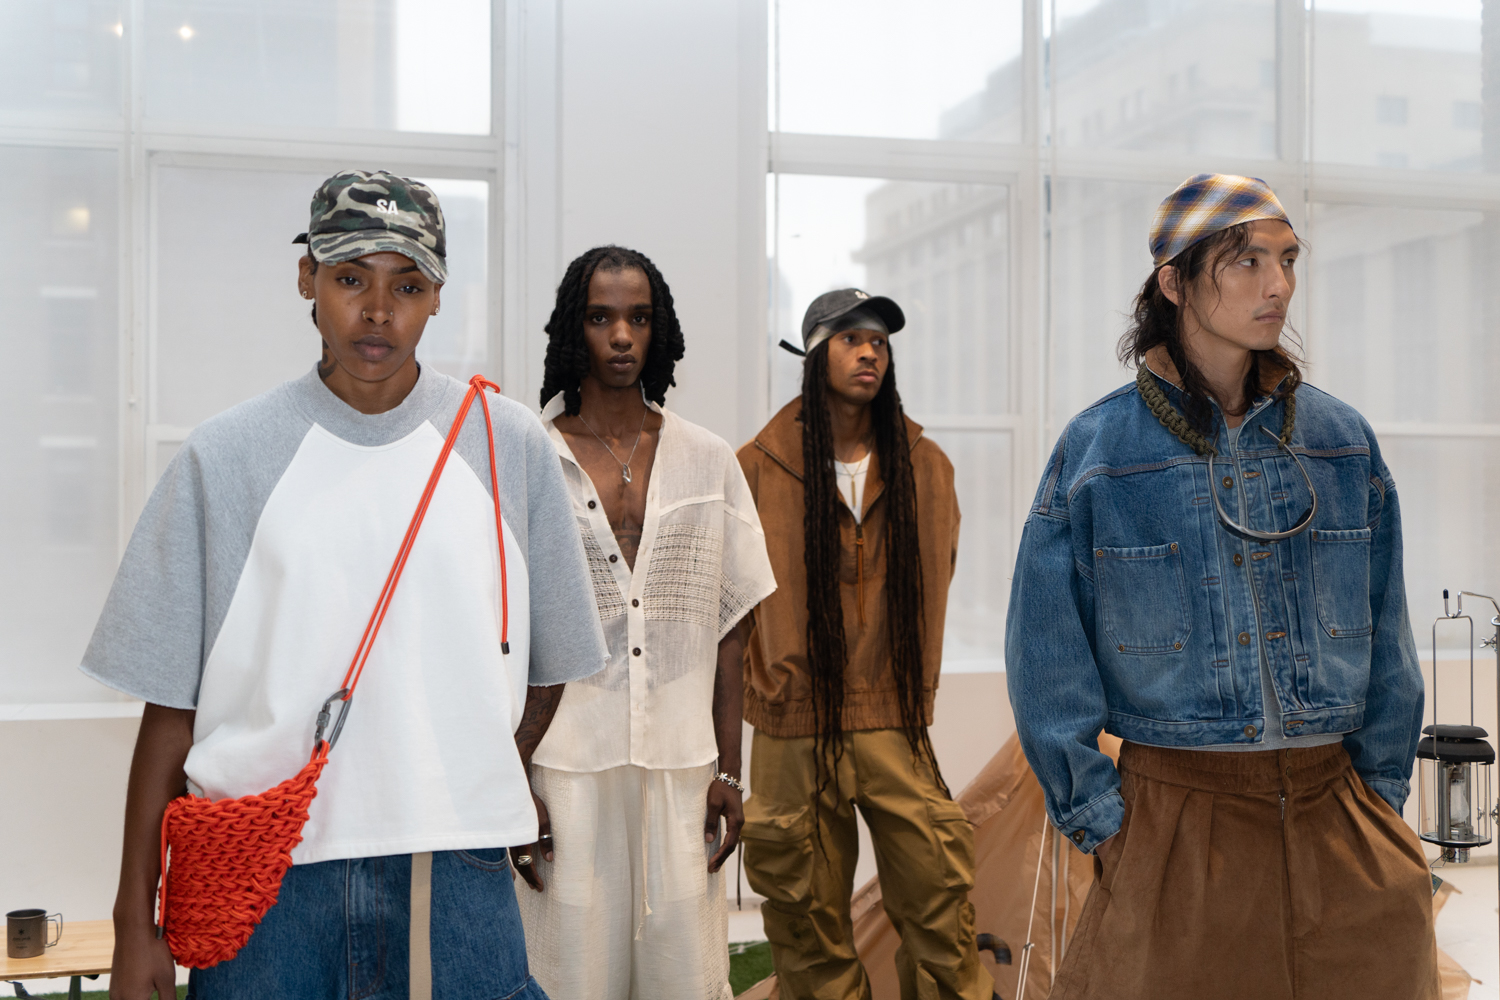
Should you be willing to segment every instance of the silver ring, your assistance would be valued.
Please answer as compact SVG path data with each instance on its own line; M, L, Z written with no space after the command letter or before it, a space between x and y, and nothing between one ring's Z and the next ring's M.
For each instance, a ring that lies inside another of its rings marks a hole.
M514 860L517 866L529 866L533 864L533 858L528 854L522 854L516 856Z
M554 839L552 834L548 833L546 834L541 834L538 839L541 841L549 841Z

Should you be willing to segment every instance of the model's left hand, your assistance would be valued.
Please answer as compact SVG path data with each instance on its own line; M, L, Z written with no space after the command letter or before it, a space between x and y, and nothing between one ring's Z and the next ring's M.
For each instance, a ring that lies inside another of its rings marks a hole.
M711 781L707 797L707 813L704 830L706 843L711 843L718 837L720 817L724 820L726 829L723 843L719 850L710 860L708 868L710 873L716 873L736 848L744 821L744 815L741 793L717 779Z

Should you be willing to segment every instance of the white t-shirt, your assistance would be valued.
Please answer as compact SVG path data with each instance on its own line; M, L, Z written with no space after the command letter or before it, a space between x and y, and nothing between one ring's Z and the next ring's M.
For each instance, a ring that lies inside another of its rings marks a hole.
M261 793L297 773L309 758L318 708L340 686L467 386L428 368L399 407L374 416L352 410L311 373L207 421L194 431L163 475L137 525L81 668L120 691L163 706L196 709L194 743L185 764L190 790L217 800ZM606 660L586 564L555 453L535 417L515 402L487 395L494 422L506 555L510 654L502 654L499 559L482 406L476 399L438 485L314 798L294 863L527 843L537 835L536 815L514 740L529 684L556 684L597 672Z
M537 764L564 771L593 772L629 764L658 769L693 767L713 762L718 755L712 716L712 699L719 642L737 622L776 587L754 499L734 453L723 439L651 403L664 417L648 487L645 522L633 572L620 551L593 483L577 462L554 421L564 408L560 392L541 413L561 462L592 573L598 613L611 655L605 671L566 686L556 716L532 759Z
M851 512L856 523L862 523L864 489L870 462L870 452L864 458L850 465L835 459L835 469L838 488Z

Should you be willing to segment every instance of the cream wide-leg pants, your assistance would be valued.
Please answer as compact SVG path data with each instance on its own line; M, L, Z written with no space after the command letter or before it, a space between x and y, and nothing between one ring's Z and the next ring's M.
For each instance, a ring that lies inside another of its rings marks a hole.
M516 883L531 972L552 1000L732 1000L728 981L727 910L722 873L709 875L706 864L719 844L704 841L706 798L713 765L684 769L653 770L628 765L597 772L568 772L532 765L532 787L548 808L554 840L554 862L536 861L546 889L539 894L518 879Z

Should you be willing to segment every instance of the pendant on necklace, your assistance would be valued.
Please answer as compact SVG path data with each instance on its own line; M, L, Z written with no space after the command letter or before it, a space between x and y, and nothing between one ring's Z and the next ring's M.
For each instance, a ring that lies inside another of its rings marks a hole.
M626 464L622 466L622 478L626 484L630 484L632 481L632 477L629 465Z

